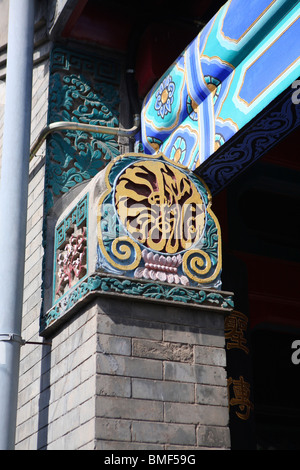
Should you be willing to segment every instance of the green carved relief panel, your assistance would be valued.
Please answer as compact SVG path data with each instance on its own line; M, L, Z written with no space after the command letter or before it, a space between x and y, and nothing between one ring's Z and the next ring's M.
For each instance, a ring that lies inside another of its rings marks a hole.
M113 127L119 126L119 94L121 67L119 62L106 58L91 56L60 48L56 48L52 51L49 90L49 106L48 123L67 121ZM57 199L77 184L90 179L112 159L119 155L118 143L115 136L81 131L68 130L54 133L48 138L47 149L46 202L46 209L49 210Z

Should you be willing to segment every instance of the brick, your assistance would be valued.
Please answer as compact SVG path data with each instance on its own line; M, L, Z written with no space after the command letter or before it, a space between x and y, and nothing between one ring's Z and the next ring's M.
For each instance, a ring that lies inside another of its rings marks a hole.
M133 422L132 427L132 437L133 441L145 442L154 443L174 444L189 445L194 445L196 440L195 435L195 427L191 425L177 425L166 423Z
M19 408L25 404L29 401L33 400L34 398L40 394L40 378L31 383L26 383L26 386L21 390L20 391L18 395L18 404Z
M224 349L222 348L217 348L202 346L195 346L195 362L201 364L207 364L225 367L226 365L226 353Z
M80 426L80 422L79 418L80 416L77 409L73 409L69 412L68 412L66 416L60 416L60 418L56 421L60 424L56 427L56 435L59 437L63 435L67 434L79 428ZM51 419L50 422L55 422L55 420ZM83 428L86 425L82 425Z
M133 337L151 339L162 340L162 329L156 327L153 323L149 322L145 322L136 320L133 322L132 320L116 316L99 315L98 317L97 332L106 334L129 337Z
M97 395L117 397L131 397L131 379L126 377L120 377L105 375L96 375L96 393Z
M74 391L75 394L75 389L81 384L80 368L76 368L72 370L64 375L63 373L64 369L62 364L58 367L54 367L55 369L59 369L62 371L54 379L58 379L52 384L51 389L51 397L53 401L59 400L63 396Z
M65 445L66 436L62 436L57 440L51 442L49 438L49 430L46 437L45 437L43 442L45 442L46 450L54 451L65 450L65 449L66 443Z
M39 290L35 292L29 297L27 301L27 305L28 311L29 311L35 307L36 307L39 305L41 305L42 297L42 293L40 289Z
M28 205L28 211L32 203L36 204L33 209L37 209L43 206L44 196L43 198L45 169L44 166L35 171L35 167L31 169L30 176L29 188ZM31 163L35 162L37 160L33 159ZM31 212L34 213L34 210Z
M122 420L102 418L96 418L95 435L96 439L123 441L131 441L131 422L127 420Z
M26 438L27 437L35 433L37 428L37 424L38 418L39 417L35 416L23 423L18 426L16 430L16 440L20 442L25 440Z
M29 234L31 230L32 230L35 228L36 224L38 227L40 230L40 225L37 225L37 224L39 224L43 217L43 208L39 208L41 209L36 210L30 218L28 214L27 223L27 234ZM40 231L41 233L41 230Z
M151 380L136 379L132 379L132 396L135 398L140 398L164 401L170 401L190 403L194 402L194 385L192 384L171 382L167 382Z
M39 363L43 356L41 347L27 344L25 348L21 348L21 353L20 374L22 375L24 374L30 369ZM21 360L24 359L26 360Z
M121 319L128 320L134 325L138 322L155 326L157 329L162 327L161 319L162 321L162 316L165 312L167 306L151 303L153 302L136 302L125 298L120 301L118 298L104 298L98 303L99 313L103 313L109 317L116 316Z
M40 419L42 424L46 426L47 424L52 422L58 419L61 419L62 416L65 415L66 409L66 400L64 396L59 399L60 400L54 401L51 396L51 402L40 414ZM77 410L77 408L76 408L72 410ZM79 415L78 413L78 417L79 419Z
M164 331L164 340L166 341L175 342L198 345L218 347L224 347L225 343L224 332L219 331L214 329L203 329L184 326L171 325L167 325Z
M164 360L186 362L193 362L193 348L191 345L187 344L164 342L144 340L137 339L133 339L133 350L132 354L135 356L155 359Z
M218 448L230 448L230 436L229 429L224 427L214 426L200 426L197 430L197 438L198 446L202 446Z
M212 425L227 426L229 417L228 414L228 408L226 407L205 405L189 404L183 404L173 403L167 402L169 403L165 403L165 421L173 423L193 424L197 425L199 424Z
M109 397L98 396L96 399L96 416L98 417L139 420L162 421L163 419L163 403L151 401L152 400L141 400L129 398Z
M22 407L20 409L17 415L17 426L19 426L23 423L26 423L26 421L32 418L33 402L35 402L39 399L36 397L35 399L27 403Z
M95 386L94 381L95 383L94 377L91 377L90 379L83 383L82 383L74 389L67 393L65 397L66 399L66 410L68 411L79 406L80 405L91 398L94 394Z
M95 449L95 443L94 439L89 442L83 445L80 445L79 449L78 447L78 450L83 451L94 451Z
M65 367L67 371L74 370L77 366L81 364L90 357L93 353L94 346L95 342L93 337L89 338L85 342L83 338L84 332L83 335L72 335L64 342L64 346L58 348L55 352L55 361L58 365L61 361L65 361ZM59 375L59 370L54 373ZM64 367L64 364L60 364L60 367Z
M32 281L37 277L41 279L42 279L42 275L41 270L42 268L41 263L37 263L30 269L32 270L28 271L24 279L24 287L26 288L30 283ZM34 252L37 247L38 242L36 245L37 246L33 246Z
M30 282L24 290L23 295L24 301L28 299L41 287L42 281L41 276L37 276Z
M124 451L122 450L131 451L164 451L164 445L139 443L135 442L108 441L102 441L97 440L95 450L103 450L112 451L119 450Z
M187 462L189 464L193 464L194 459L195 455L195 450L199 450L194 446L190 446L174 445L166 445L165 448L166 451L176 451L176 454L183 452L189 452L189 455L186 456ZM184 457L181 458L184 459Z
M40 375L38 368L39 367L32 367L23 374L22 384L20 387L20 391L22 386L22 388L24 388L28 387L36 381L37 381Z
M42 192L40 194L36 194L36 189L34 189L29 196L29 201L27 213L27 217L30 222L31 218L33 221L38 222L40 218L43 218L44 214L44 196ZM34 226L34 224L30 224L28 225L27 226L27 232L29 232L30 228ZM39 186L36 187L39 188Z
M25 274L38 262L42 264L44 252L42 245L41 245L37 247L37 249L26 259L25 266Z
M67 330L66 328L67 333L66 337L70 336L71 334L75 333L82 328L80 335L82 334L86 336L86 332L87 328L89 328L92 333L92 335L89 331L89 336L95 335L95 345L96 343L96 337L95 332L96 326L95 309L87 307L89 308L82 309L79 315L74 316L72 320L68 323ZM60 336L64 332L60 331ZM86 325L90 325L89 327Z
M182 306L167 303L163 305L155 304L157 305L146 304L145 303L141 309L136 303L131 305L130 312L131 317L134 318L143 319L151 322L156 321L160 323L162 322L166 325L171 325L173 324L182 328L182 326L214 329L224 330L224 315L212 311L208 311L202 308L201 306L196 309L192 308L187 305L184 306L184 315L182 310Z
M65 443L64 450L76 450L81 446L89 442L94 441L95 431L95 427L94 420L92 420L75 429L69 433L65 436Z
M26 238L26 247L38 236L42 233L43 227L43 219L40 217L38 217L38 221L31 228L27 233Z
M220 367L207 366L201 365L195 365L172 362L165 362L164 376L166 380L170 380L184 382L202 383L206 384L215 385L226 385L226 373L224 369Z
M110 354L125 355L131 355L131 339L118 336L98 335L97 340L97 352L105 354Z
M97 373L106 374L110 374L121 375L130 377L134 377L158 379L162 379L162 362L157 361L148 359L144 359L113 355L97 353L97 357L96 362Z
M228 394L227 387L214 386L201 384L196 384L196 403L203 404L213 405L228 406Z
M95 415L95 398L93 395L91 398L83 403L79 406L78 410L80 425L81 425L92 419L94 419Z

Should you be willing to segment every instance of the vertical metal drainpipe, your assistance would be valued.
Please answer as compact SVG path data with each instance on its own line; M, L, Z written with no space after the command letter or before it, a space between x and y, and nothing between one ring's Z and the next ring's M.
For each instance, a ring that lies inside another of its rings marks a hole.
M13 450L15 446L15 438L20 354L25 252L29 164L31 113L34 23L34 6L35 0L10 0L9 13L8 45L6 87L6 100L4 126L0 197L0 450Z

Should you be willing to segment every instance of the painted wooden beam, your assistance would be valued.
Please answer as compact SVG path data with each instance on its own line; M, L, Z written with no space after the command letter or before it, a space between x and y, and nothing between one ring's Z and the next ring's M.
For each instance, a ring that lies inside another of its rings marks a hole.
M298 118L289 119L291 115L299 112L291 106L297 106L291 99L291 87L300 75L300 44L294 39L300 36L300 6L297 0L254 0L247 3L241 0L229 0L211 20L152 88L144 100L141 119L141 140L145 153L152 154L162 152L169 158L206 177L212 193L226 185L234 174L247 167L246 158L247 153L250 162L261 155L256 148L254 155L249 151L243 154L243 158L227 159L228 151L233 151L235 143L244 141L243 148L249 147L249 142L255 140L255 131L258 139L264 118L264 132L276 126L267 112L275 107L280 114L287 112L285 116L292 125L282 133L278 132L270 138L274 143L298 125ZM216 185L215 179L216 175L212 169L216 170L220 177ZM286 105L282 105L283 94L287 101ZM264 145L265 151L270 147Z

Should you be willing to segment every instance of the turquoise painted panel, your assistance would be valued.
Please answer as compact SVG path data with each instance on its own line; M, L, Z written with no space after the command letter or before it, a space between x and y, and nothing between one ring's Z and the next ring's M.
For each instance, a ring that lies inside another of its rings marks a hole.
M154 154L161 151L170 159L181 163L191 170L195 170L253 119L300 76L300 42L296 40L300 31L300 3L294 0L254 1L231 0L226 3L182 53L146 96L142 111L141 142L145 153Z
M173 305L181 305L189 307L199 307L199 305L203 305L213 308L223 308L224 312L233 310L234 306L233 294L211 290L204 290L199 288L170 285L154 281L126 278L114 275L109 275L101 273L94 273L82 281L49 311L44 313L41 318L40 329L42 335L51 331L60 325L68 316L72 310L76 311L76 307L90 296L94 295L109 296L113 294L133 301L144 299L151 302L158 303L172 302Z
M121 66L117 60L78 53L77 51L56 47L52 50L50 70L49 103L48 122L67 121L114 127L119 126L119 93ZM79 183L90 179L112 159L119 155L119 149L117 138L112 135L69 130L54 133L49 136L47 144L46 203L46 212L50 209L58 198Z

